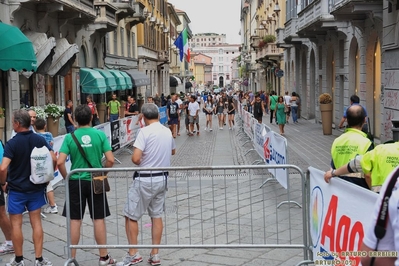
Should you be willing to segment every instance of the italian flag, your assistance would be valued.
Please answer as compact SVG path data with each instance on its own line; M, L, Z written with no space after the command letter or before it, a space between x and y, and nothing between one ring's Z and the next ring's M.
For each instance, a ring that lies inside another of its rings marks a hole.
M184 29L179 35L175 41L174 44L179 50L180 54L180 61L183 61L184 54L186 57L187 62L190 62L190 51L188 43L188 35L187 30L185 27Z

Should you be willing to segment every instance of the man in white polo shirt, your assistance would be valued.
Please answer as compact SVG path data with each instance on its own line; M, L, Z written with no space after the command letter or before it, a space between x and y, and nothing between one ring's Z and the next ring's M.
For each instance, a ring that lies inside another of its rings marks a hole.
M190 100L188 107L189 115L189 127L190 131L189 132L189 136L193 136L194 128L194 124L196 124L197 128L197 135L199 135L199 119L198 117L200 108L198 102L196 101L196 97L195 95L191 95L189 100Z

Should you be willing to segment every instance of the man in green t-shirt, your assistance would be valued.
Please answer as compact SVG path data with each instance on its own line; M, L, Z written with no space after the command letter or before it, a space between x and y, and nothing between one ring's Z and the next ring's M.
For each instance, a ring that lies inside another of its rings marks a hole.
M273 120L274 117L277 124L276 111L276 106L278 101L278 97L275 92L276 91L272 91L269 98L270 98L269 104L270 116L270 124L272 124Z
M104 132L91 127L92 114L90 108L86 105L79 105L75 111L75 119L78 124L78 129L73 133L84 151L87 159L82 156L71 134L66 135L60 150L57 162L58 168L61 175L66 179L67 173L65 164L68 154L72 163L71 170L83 168L90 168L88 161L94 168L102 168L102 157L105 156L104 168L111 168L114 163L114 158L111 147ZM79 172L72 175L68 181L70 203L70 213L71 243L76 246L79 242L80 234L80 229L85 211L86 202L88 204L90 215L94 225L94 233L97 245L106 245L106 228L104 218L110 215L106 194L96 194L92 193L91 172ZM99 265L115 265L117 262L108 255L107 249L99 249L100 256ZM72 249L72 257L76 258L76 249ZM64 206L63 216L66 216L66 209Z
M111 123L112 122L119 119L120 117L120 108L121 104L117 99L116 93L112 94L112 100L108 102L108 119Z

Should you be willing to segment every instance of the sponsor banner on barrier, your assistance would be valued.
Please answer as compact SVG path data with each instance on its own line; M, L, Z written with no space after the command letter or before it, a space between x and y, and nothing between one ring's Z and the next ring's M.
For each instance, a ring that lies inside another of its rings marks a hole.
M120 120L120 140L119 138L120 146L121 148L135 141L135 139L137 135L138 130L140 129L140 125L136 124L138 120L138 116L131 116Z
M53 149L56 156L58 159L60 149L64 140L65 136L66 135L60 135L62 136L55 137L54 140ZM54 173L54 180L51 181L51 184L54 185L59 182L63 180L63 178L60 173L57 167ZM69 155L66 160L66 163L65 166L68 173L70 171L71 163Z
M120 147L120 141L119 143L120 135L120 120L116 120L116 121L111 122L111 144L112 150L113 152L119 149Z
M105 133L106 136L109 143L111 144L111 126L109 122L108 122L101 124L94 127L101 131Z
M166 108L167 110L166 106L162 107L159 107L159 122L162 124L166 124L168 121L166 113Z
M254 124L254 135L253 142L254 148L260 157L265 161L265 152L264 147L266 135L266 132L265 125L257 122L257 123Z
M264 155L263 156L267 165L275 165L288 164L286 150L286 139L272 131L268 131L264 136L263 151ZM270 169L269 171L286 190L288 186L288 168L281 168L279 169Z
M369 225L370 213L372 213L378 194L375 193L338 178L333 178L328 185L324 180L324 172L309 166L310 176L310 202L309 211L310 215L309 219L310 229L309 227L312 242L315 265L326 265L327 261L333 262L337 265L360 265L360 257L367 255L359 252L365 232L365 225Z
M244 117L243 115L244 125L244 131L251 140L253 140L252 123L252 121L253 115L246 111L244 111Z

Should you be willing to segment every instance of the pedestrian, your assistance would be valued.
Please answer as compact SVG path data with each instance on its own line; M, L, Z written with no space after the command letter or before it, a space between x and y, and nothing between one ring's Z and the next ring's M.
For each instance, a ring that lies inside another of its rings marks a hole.
M197 135L199 135L200 134L199 129L199 119L198 117L200 108L198 102L196 101L196 97L195 95L191 95L190 98L190 102L188 106L189 115L189 119L190 129L189 136L193 136L194 132L195 134L194 128L194 124L196 124L197 130Z
M91 168L88 162L95 168L103 168L102 158L105 158L104 168L111 168L114 163L114 158L110 144L104 132L90 127L90 123L92 118L92 112L87 105L79 105L75 110L75 116L78 126L74 133L66 135L60 149L57 163L60 174L65 178L68 175L65 164L69 155L71 163L71 171L80 168ZM90 172L79 172L71 175L68 181L69 189L70 222L71 238L71 244L76 246L79 242L82 222L84 215L87 203L94 228L94 235L97 245L106 245L106 229L104 217L110 216L110 213L106 194L94 194L92 190L92 177ZM99 253L100 257L99 262L99 266L112 265L116 265L116 261L110 256L105 248L100 248ZM87 159L81 154L73 136L74 136L86 155ZM72 249L72 258L76 258L76 249ZM64 207L62 216L66 217L66 207Z
M37 117L37 115L34 109L29 109L26 111L28 111L30 118L30 125L29 130L33 131L35 134L34 124ZM11 138L12 138L18 133L13 130L12 129Z
M114 92L112 95L112 100L109 101L107 105L108 109L108 120L111 122L120 119L120 108L121 104L120 103L117 99L117 96Z
M277 124L276 110L276 106L278 101L278 97L275 92L276 91L272 91L269 98L270 99L269 103L270 117L270 124L274 123L273 122L273 119L274 117Z
M139 108L134 97L129 97L131 98L127 98L130 100L129 104L129 108L125 113L126 118L128 116L138 115L139 113Z
M189 136L190 132L189 125L189 113L188 106L190 102L189 97L190 96L185 96L184 100L183 105L182 113L184 113L185 119L184 118L185 122L186 132Z
M208 128L211 132L213 130L212 125L213 116L215 108L215 104L214 104L212 96L209 94L208 94L205 102L204 103L204 107L203 109L206 116L206 125L204 130L206 131Z
M290 115L291 109L291 96L290 96L288 91L285 91L284 101L285 105L286 121L287 125L289 122Z
M50 132L46 132L47 127L46 126L46 122L45 120L41 118L37 118L34 125L36 133L44 138L49 146L53 148L54 143L54 139L52 133ZM56 203L55 204L54 190L52 185L50 181L47 186L46 191L47 199L49 204L48 205L43 211L44 213L51 214L57 214L58 212L58 207Z
M161 98L160 98L158 93L156 93L154 99L154 103L159 107L161 107Z
M138 245L138 222L146 211L151 218L152 224L152 245L160 245L163 228L162 218L164 211L168 173L160 171L141 171L134 174L134 180L129 189L127 201L124 208L125 224L129 245ZM138 166L144 168L165 167L169 167L171 162L171 155L174 155L176 146L174 140L170 131L159 122L159 114L158 107L154 104L146 104L143 105L142 110L146 126L141 129L138 134L134 144L134 151L132 157L132 162ZM136 248L130 248L123 260L123 266L128 266L136 264L144 260ZM153 248L150 253L148 261L151 265L161 265L158 248ZM138 204L131 204L134 202L138 202Z
M218 117L219 127L220 130L223 130L224 118L224 104L222 96L221 98L220 96L216 105L216 112Z
M294 123L298 123L298 105L297 100L298 100L296 92L292 92L291 101L292 118Z
M0 168L0 184L2 188L8 191L8 212L10 217L12 241L14 245L15 257L5 265L12 266L24 266L23 247L23 234L22 229L23 219L22 215L27 209L29 212L30 223L33 231L32 235L34 247L35 259L35 266L52 265L50 261L42 256L43 246L43 231L41 219L41 207L46 204L45 191L47 184L35 184L30 181L31 167L20 167L23 165L30 165L30 155L34 147L40 148L46 146L50 151L55 169L56 163L56 157L51 146L49 146L44 138L34 133L29 129L31 125L31 117L27 111L21 109L13 112L13 116L12 125L15 132L17 133L14 138L10 139L5 146L4 156Z
M64 112L64 116L65 126L67 133L72 133L75 129L77 126L73 118L73 114L72 110L73 104L72 100L68 100Z
M178 112L179 116L178 114L177 130L177 136L180 136L180 123L182 115L183 102L180 97L181 94L176 94L175 97L176 97L175 101L178 105L179 107Z
M361 131L364 121L365 116L364 109L360 106L351 106L347 111L347 117L348 127L344 134L335 139L332 145L331 150L332 159L331 162L331 168L336 169L344 165L346 166L349 161L357 155L364 155L368 151L372 150L374 147L373 143L368 139L366 134ZM338 176L342 179L367 189L370 189L371 185L371 180L370 173L364 176L360 173L353 173L348 175Z
M169 129L171 130L173 138L176 138L176 133L177 125L179 117L178 111L179 107L175 100L176 99L176 95L172 95L171 97L171 101L169 102L168 103L166 107L166 112L168 120Z
M86 101L87 101L87 105L90 109L93 117L91 123L93 127L100 124L98 112L95 102L92 101L92 97L91 96L87 96Z
M286 120L285 105L283 96L279 96L278 98L278 102L276 106L276 117L277 123L279 127L280 133L282 135L284 135L284 129L286 122Z
M251 105L253 110L253 114L254 118L259 122L257 123L262 123L263 114L265 113L264 106L260 98L260 95L258 94L256 94L253 102L251 102Z
M234 119L235 115L235 106L232 97L229 97L228 102L228 114L229 130L230 130L234 129L234 125L235 123Z

